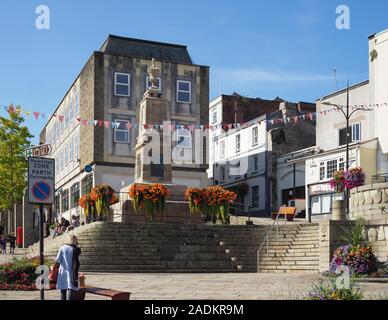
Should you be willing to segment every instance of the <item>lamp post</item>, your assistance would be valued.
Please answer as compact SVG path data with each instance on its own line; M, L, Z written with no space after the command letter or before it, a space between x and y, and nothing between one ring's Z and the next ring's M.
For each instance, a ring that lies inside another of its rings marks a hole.
M322 104L324 105L333 106L337 108L337 110L341 111L342 115L345 117L346 121L346 141L345 139L346 145L346 170L349 170L350 165L349 162L349 145L351 141L350 136L351 132L350 131L350 120L354 113L358 111L371 111L370 109L366 109L363 107L358 107L356 108L352 111L350 111L349 98L349 81L347 81L346 102L346 106L335 104L328 102L323 102ZM349 189L346 189L345 193L346 197L346 212L348 218L349 216Z

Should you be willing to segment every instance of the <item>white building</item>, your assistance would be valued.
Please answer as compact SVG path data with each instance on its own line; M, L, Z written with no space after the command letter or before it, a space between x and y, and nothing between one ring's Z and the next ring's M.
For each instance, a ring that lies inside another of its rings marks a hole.
M297 150L314 145L315 141L315 121L301 121L297 123L271 123L275 119L297 116L312 112L316 109L311 109L314 105L303 103L296 104L281 102L276 112L265 114L246 123L226 131L217 127L212 131L215 135L211 141L212 147L210 154L212 158L212 184L219 185L234 191L238 194L236 209L240 214L246 214L249 210L252 216L270 216L271 212L276 211L279 205L277 188L277 158L282 155Z
M349 92L349 103L352 111L362 106L372 111L356 111L351 118L350 122L351 128L350 136L351 140L349 162L350 167L361 166L366 173L366 183L370 183L376 174L388 172L388 132L387 128L388 110L388 30L369 36L369 80L351 86ZM333 198L342 196L334 193L329 184L334 171L346 168L346 121L341 112L330 106L323 104L327 102L339 105L346 105L347 99L347 89L339 91L325 96L317 101L317 108L316 147L321 151L317 154L306 158L306 206L310 215L314 218L331 214L332 202Z

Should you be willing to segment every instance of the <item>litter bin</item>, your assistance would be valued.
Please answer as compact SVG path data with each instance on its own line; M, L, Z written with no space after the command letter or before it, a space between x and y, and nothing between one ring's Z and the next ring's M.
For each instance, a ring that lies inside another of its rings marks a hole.
M17 227L17 235L16 240L16 244L20 249L23 245L23 228L21 227Z

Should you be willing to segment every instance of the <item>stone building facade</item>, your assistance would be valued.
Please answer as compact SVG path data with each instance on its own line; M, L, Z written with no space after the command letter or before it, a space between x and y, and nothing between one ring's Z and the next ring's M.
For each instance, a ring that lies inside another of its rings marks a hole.
M184 126L208 123L209 88L209 67L194 64L185 46L109 35L99 50L93 53L67 93L47 123L40 136L40 142L53 144L53 156L57 160L56 177L56 214L69 218L72 214L79 215L78 198L89 191L95 185L103 183L110 184L116 191L134 182L135 153L134 149L138 133L139 103L149 86L147 69L151 64L152 57L161 71L158 84L171 109L171 124ZM181 185L200 186L207 182L206 171L206 160L199 165L189 161L172 167L173 182ZM187 160L194 159L194 139L189 130L183 129L175 131L172 143L177 149L181 148ZM88 174L84 169L89 164L94 170Z

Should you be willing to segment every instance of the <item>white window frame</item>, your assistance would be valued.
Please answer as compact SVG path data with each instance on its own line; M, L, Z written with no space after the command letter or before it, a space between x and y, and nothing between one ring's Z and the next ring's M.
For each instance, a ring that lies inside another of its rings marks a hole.
M69 125L69 114L70 116L69 109L70 105L68 104L66 104L64 115L64 119L65 127L66 129Z
M258 155L254 155L253 160L253 172L258 172L259 170L259 159Z
M238 133L235 137L235 152L238 153L241 151L241 135L239 134Z
M128 124L131 121L124 119L115 119L114 121L115 125L114 130L114 142L117 143L121 143L130 144L131 137L130 132L126 124L125 128L126 129L119 129L116 124L117 122L124 123ZM117 136L116 133L119 132L126 132L128 133L128 137L127 141L121 141L117 140Z
M80 139L80 135L78 133L74 138L74 159L77 161L79 154Z
M74 111L73 96L70 98L69 107L69 125L71 125L74 118Z
M185 80L177 80L177 87L176 85L177 90L176 97L176 101L179 103L191 103L191 81ZM189 101L180 101L179 98L179 92L189 93ZM181 83L188 83L189 85L189 91L179 89L179 84Z
M321 181L326 179L326 162L320 162L319 171L319 180ZM321 172L321 169L323 169L323 172ZM323 173L323 178L321 174L321 173Z
M223 141L220 141L220 158L225 158L225 140L221 140Z
M258 145L258 127L256 126L257 127L253 127L252 130L252 146L254 146Z
M117 96L129 97L130 95L130 82L131 84L130 74L128 73L115 72L114 75L114 95ZM117 89L117 85L128 86L128 95L122 94L118 94L116 90ZM119 75L123 75L128 77L128 82L126 83L122 83L117 81L117 76Z
M177 129L176 132L176 143L177 143L176 147L179 148L191 149L192 147L192 138L190 130L188 129L182 128L184 129ZM180 137L184 137L184 142L187 138L189 142L187 146L185 145L181 145L179 144L180 140Z
M64 147L64 166L66 167L68 165L69 161L69 147L67 143L66 143Z
M72 162L74 159L74 146L75 136L73 140L73 137L70 138L69 149L69 162Z
M146 90L148 90L151 86L150 87L148 83L149 81L149 76L146 76ZM161 90L162 87L161 82L161 77L157 77L159 83L158 90L162 91Z
M212 114L212 124L218 123L217 122L217 111L213 111Z
M361 140L361 123L355 123L351 125L351 132L352 138L352 142L360 142ZM358 133L359 139L355 139L355 127L358 127Z
M75 95L74 108L74 116L77 116L79 113L79 91L77 91Z

